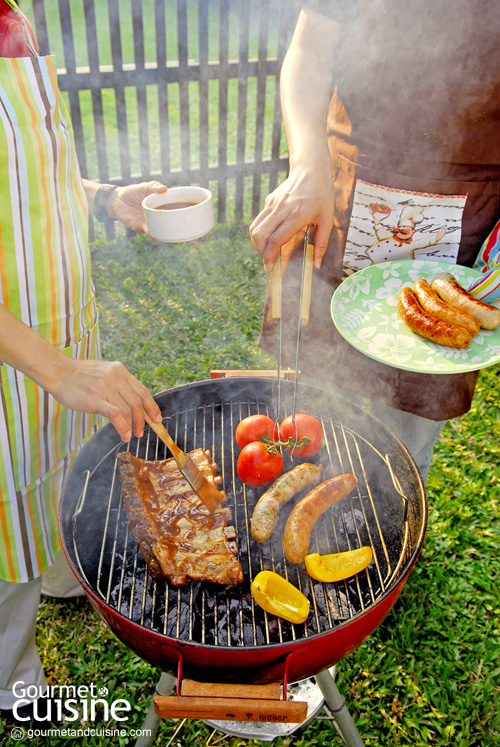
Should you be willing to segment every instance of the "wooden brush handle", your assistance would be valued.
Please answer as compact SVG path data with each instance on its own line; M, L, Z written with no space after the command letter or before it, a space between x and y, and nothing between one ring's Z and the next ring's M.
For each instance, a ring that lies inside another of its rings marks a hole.
M196 465L190 456L181 450L175 443L162 423L156 423L151 420L145 411L144 414L145 420L158 436L168 447L178 467L200 499L211 513L220 505L223 495L216 487L215 484L209 482Z
M152 429L158 436L168 447L179 468L183 468L187 461L187 456L176 444L168 432L163 423L157 423L151 420L145 411L144 416L146 421Z

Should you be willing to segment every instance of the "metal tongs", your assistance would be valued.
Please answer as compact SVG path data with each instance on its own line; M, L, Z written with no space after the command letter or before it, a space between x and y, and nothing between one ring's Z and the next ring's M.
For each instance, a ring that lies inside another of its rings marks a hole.
M295 423L296 405L296 399L299 371L299 353L301 330L309 321L313 267L314 245L309 242L311 226L307 226L303 246L303 258L299 305L300 311L298 319L296 345L292 413L293 422ZM282 302L283 298L282 277L282 254L281 250L271 272L271 318L279 323L278 344L277 385L277 421L280 417L281 407L281 379L282 357Z
M168 447L181 473L186 479L191 487L210 512L212 513L220 504L224 495L211 483L207 479L198 468L192 458L180 449L174 441L163 424L152 421L149 417L144 411L145 420L158 436Z

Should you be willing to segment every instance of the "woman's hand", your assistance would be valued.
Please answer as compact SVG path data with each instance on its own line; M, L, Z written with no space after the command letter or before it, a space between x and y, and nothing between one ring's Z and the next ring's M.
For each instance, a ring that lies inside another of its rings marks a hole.
M128 442L133 435L139 438L144 434L144 409L154 422L161 422L161 414L158 406L146 387L128 371L122 363L96 360L75 360L63 355L58 361L57 370L57 377L52 385L45 387L62 405L81 412L98 413L109 419L124 442Z
M154 422L161 422L161 414L158 406L146 387L131 374L122 363L91 360L72 359L53 345L0 304L0 360L26 375L65 406L83 412L101 414L110 420L124 442L129 441L133 433L137 438L142 436L145 422L144 409Z
M118 186L110 195L107 202L106 207L109 216L121 221L126 227L138 233L147 233L147 226L142 206L142 202L147 195L154 193L160 194L167 191L167 187L157 181L151 181L125 186Z

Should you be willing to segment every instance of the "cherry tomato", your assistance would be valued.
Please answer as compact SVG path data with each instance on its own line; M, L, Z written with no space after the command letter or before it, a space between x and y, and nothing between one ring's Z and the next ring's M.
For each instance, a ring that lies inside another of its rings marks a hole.
M258 440L260 436L267 436L272 440L278 441L278 429L274 421L269 417L262 414L255 414L245 418L240 422L236 428L235 435L236 441L240 449L252 442Z
M305 457L313 455L320 449L323 439L323 429L321 424L316 418L307 414L299 413L295 415L295 423L291 415L284 419L280 426L280 441L286 441L290 438L299 442L303 437L309 441L300 447L299 443L295 448L289 446L289 450L292 456Z
M284 464L283 459L279 451L275 450L269 451L264 443L260 441L254 441L243 447L238 458L237 465L237 471L240 478L244 483L252 487L257 487L265 485L273 481L282 473Z

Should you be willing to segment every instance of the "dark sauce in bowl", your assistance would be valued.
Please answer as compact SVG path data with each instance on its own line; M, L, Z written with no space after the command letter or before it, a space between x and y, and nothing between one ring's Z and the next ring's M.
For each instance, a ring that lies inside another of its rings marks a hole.
M156 210L164 211L169 210L183 209L185 208L192 207L195 205L199 204L199 202L187 201L181 202L175 202L163 204L155 207Z

